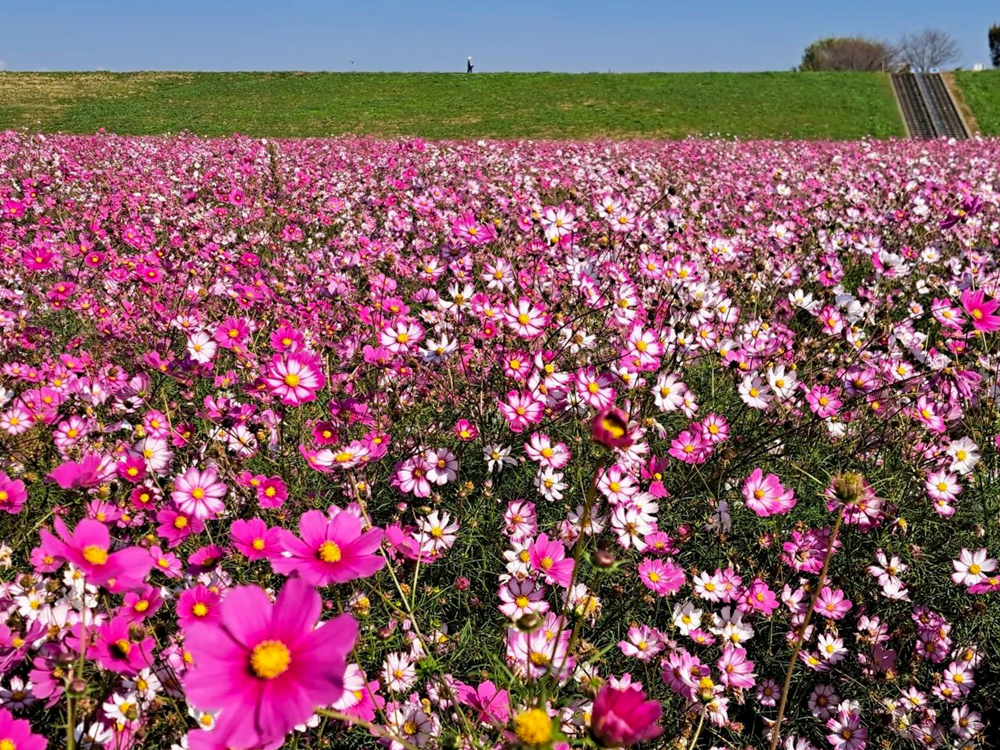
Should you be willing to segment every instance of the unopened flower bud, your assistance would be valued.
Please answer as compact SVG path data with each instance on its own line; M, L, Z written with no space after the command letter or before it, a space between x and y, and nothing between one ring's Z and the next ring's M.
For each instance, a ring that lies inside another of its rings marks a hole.
M598 549L593 556L593 561L595 566L602 569L608 569L612 567L616 561L614 555L606 549Z
M839 474L833 478L833 490L839 500L846 504L852 503L860 497L864 490L864 479L860 474L853 472L848 472Z
M523 632L529 632L534 630L542 623L542 618L534 612L528 612L518 619L515 623L516 627Z
M70 681L68 688L69 693L75 696L79 696L85 694L88 686L86 681L80 678L76 678Z

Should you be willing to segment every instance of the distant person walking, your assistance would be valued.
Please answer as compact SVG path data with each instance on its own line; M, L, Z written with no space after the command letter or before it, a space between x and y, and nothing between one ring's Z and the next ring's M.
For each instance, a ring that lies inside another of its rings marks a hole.
M473 60L471 56L467 57L467 74L473 72Z

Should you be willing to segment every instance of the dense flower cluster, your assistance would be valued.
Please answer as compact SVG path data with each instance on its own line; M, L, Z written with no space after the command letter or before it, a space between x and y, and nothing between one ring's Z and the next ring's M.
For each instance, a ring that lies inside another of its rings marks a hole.
M867 747L982 748L1000 727L1000 410L1000 142L920 143L428 144L414 141L55 137L0 134L0 621L0 750L44 747L249 749L278 747L293 733L298 747L618 747L653 741L713 747L862 750Z

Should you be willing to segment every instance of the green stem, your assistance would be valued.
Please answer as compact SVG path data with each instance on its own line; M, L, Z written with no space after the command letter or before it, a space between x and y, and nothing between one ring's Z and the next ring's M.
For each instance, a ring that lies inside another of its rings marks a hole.
M706 707L702 707L702 710L698 725L690 743L689 744L687 750L693 750L695 747L703 727L705 718L707 711Z
M832 557L839 534L847 504L842 501L829 542L822 569L803 621L797 635L783 685L776 722L772 732L770 750L775 750L780 741L780 728L783 720L795 665L798 659L811 618L821 591L825 583L830 561Z

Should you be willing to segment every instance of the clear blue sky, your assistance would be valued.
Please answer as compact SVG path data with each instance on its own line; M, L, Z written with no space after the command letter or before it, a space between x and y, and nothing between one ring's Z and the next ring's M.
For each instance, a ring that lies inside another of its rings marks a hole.
M825 35L859 35L894 40L903 33L936 26L952 34L963 47L962 66L988 62L987 28L1000 20L1000 3L996 0L793 0L549 0L55 0L0 0L0 59L9 70L350 70L367 71L463 71L466 55L473 56L477 71L709 71L787 70L799 63L805 45Z

